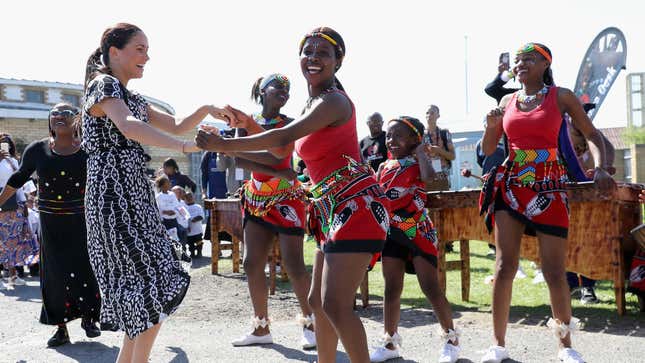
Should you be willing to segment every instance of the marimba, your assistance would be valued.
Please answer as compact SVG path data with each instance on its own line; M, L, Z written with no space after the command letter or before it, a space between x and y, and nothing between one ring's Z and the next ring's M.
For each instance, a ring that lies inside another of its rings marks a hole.
M619 183L617 191L611 198L603 199L597 195L592 182L585 183L572 183L567 187L570 207L570 221L566 270L579 273L592 279L613 281L619 316L625 313L625 285L627 264L637 247L629 231L642 223L641 208L637 197L643 186L638 184ZM428 204L440 242L474 240L494 242L493 235L488 233L478 207L480 190L429 192ZM539 249L536 238L524 235L521 244L521 256L539 264ZM445 287L445 275L446 265L445 258L439 254L440 281Z

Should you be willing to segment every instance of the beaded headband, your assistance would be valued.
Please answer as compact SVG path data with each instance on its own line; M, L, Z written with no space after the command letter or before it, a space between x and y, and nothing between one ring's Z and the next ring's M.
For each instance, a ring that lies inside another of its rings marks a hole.
M309 38L314 37L319 37L324 39L330 42L334 47L338 49L341 54L344 55L344 49L340 46L336 40L335 40L330 36L324 33L316 31L314 31L304 36L300 43L300 47L301 51L304 45L305 41Z
M401 122L408 126L408 127L412 129L417 136L419 141L423 140L422 139L422 136L418 129L416 128L408 118L404 117L400 117L400 118L390 120L387 124L394 122Z
M275 73L265 77L264 77L259 87L261 89L259 90L264 90L269 84L271 81L275 80L282 84L283 86L288 87L290 86L290 82L288 78L285 75L277 73Z
M540 46L534 43L527 43L515 53L518 54L516 55L528 53L534 51L538 52L539 53L550 63L552 63L552 58L546 50Z

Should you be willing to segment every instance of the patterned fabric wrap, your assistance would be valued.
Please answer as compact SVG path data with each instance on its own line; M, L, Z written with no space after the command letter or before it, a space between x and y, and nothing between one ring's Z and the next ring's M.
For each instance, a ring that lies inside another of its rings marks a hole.
M156 324L163 321L176 311L183 299L190 283L190 276L178 258L175 244L162 224L152 185L147 176L145 161L149 160L140 144L125 137L108 117L93 117L88 112L92 106L106 98L123 99L134 117L148 123L147 102L142 96L124 89L117 79L108 75L101 75L91 81L84 98L83 129L83 148L88 153L85 207L89 258L100 289L102 302L100 320L103 329L122 330L132 339Z
M387 160L377 178L378 182L383 188L390 203L390 228L387 243L395 243L406 248L409 252L406 259L411 261L412 257L419 255L427 259L436 266L437 246L437 238L436 231L425 207L427 199L420 176L420 170L417 160L411 156L403 159L395 160L391 159Z
M645 298L645 250L639 248L636 252L634 256L630 267L629 284L629 290L637 294L641 294Z
M512 149L505 163L497 168L496 172L487 175L480 197L480 214L485 214L485 221L489 232L493 230L495 210L505 209L514 217L522 222L527 226L526 233L532 235L537 231L556 236L566 238L569 224L569 211L567 194L565 186L568 181L567 172L563 164L558 157L558 151L556 147L551 149ZM503 205L497 204L503 201Z
M310 192L312 197L309 205L309 232L315 236L321 250L326 253L343 252L363 252L374 253L382 251L389 225L388 201L380 186L375 182L369 164L360 164L347 156L348 165L334 172L315 186L311 188Z
M27 218L23 213L23 209L21 205L17 210L0 212L0 263L6 268L33 264L39 262L39 246L38 242L32 233Z
M263 182L252 178L244 183L241 203L245 220L250 219L273 230L280 233L293 234L304 234L304 230L306 214L304 201L305 193L301 185L297 180L293 181L277 178L273 178Z

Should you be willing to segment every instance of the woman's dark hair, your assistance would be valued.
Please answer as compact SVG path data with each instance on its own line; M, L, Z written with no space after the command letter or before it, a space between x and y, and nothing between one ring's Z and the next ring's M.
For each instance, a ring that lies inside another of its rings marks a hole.
M133 24L123 23L119 23L105 30L101 38L100 45L90 56L86 62L85 88L91 80L100 74L111 74L110 66L109 51L110 47L115 47L122 50L130 40L136 33L141 31L141 29Z
M7 142L9 145L9 153L12 157L16 158L16 147L14 142L10 134L4 133L0 133L0 142Z
M167 167L171 167L175 169L175 172L178 172L179 170L178 164L177 164L176 160L172 158L167 158L163 163L163 168Z
M325 38L320 35L323 35L333 39L336 44L331 43L334 46L336 58L341 60L345 57L346 53L346 49L344 41L340 34L331 28L327 27L319 27L306 34L302 40L299 47L299 54L301 54L305 43L308 38L315 37L320 37ZM344 91L344 89L337 77L334 77L335 83L337 88ZM340 65L335 69L335 73L340 69Z
M261 93L260 86L264 77L261 77L257 79L253 85L251 93L251 99L258 104L262 104L263 103L263 99Z
M544 84L550 86L554 85L554 81L552 71L550 63L543 75L543 80ZM532 43L542 48L552 57L552 53L548 47L540 43ZM546 58L544 56L539 53L538 54L544 58Z

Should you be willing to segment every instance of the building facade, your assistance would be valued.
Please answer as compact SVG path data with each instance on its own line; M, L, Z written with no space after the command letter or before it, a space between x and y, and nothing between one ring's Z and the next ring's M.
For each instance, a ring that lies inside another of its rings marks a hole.
M78 107L81 105L83 94L83 85L77 84L0 78L0 132L11 134L19 152L22 152L29 143L48 137L48 112L56 103L67 102ZM155 147L143 146L152 158L148 166L155 170L161 168L163 161L169 157L176 159L182 172L188 175L198 184L200 183L199 170L199 163L201 159L201 153L194 153L184 154L170 150ZM146 100L156 107L170 114L175 114L174 110L169 104L151 97L145 96ZM196 134L192 132L180 137L191 141Z

